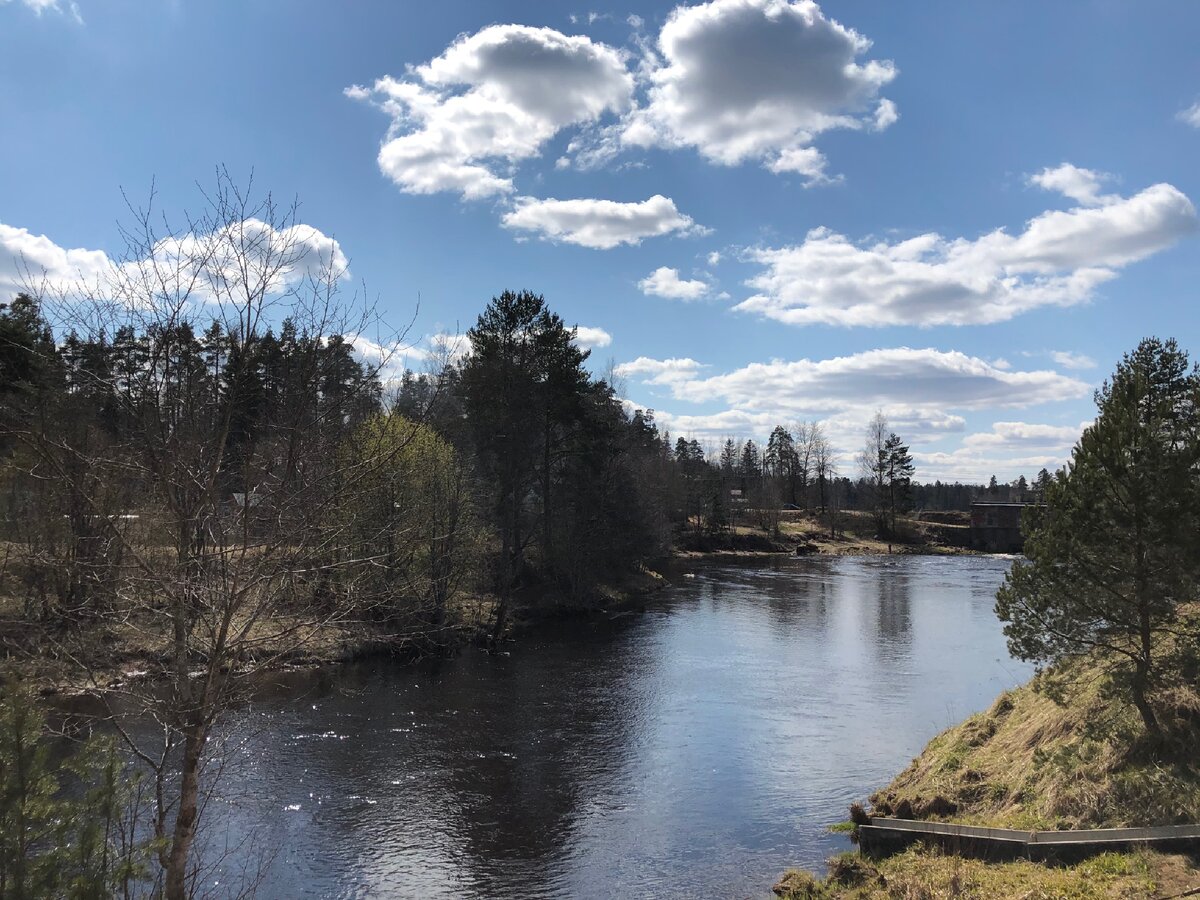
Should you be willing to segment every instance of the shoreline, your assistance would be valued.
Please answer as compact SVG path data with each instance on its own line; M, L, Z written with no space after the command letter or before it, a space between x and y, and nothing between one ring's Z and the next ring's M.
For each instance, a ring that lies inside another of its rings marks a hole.
M1137 713L1106 698L1103 688L1104 659L1083 658L1000 694L989 707L932 737L917 756L885 786L870 795L868 809L856 803L849 808L851 821L830 830L850 830L857 845L857 827L876 817L1032 833L1154 827L1200 822L1200 772L1193 757L1198 725L1185 715L1174 720L1175 743L1152 750L1139 741ZM1094 855L1047 862L965 854L930 842L916 841L895 853L871 854L854 850L829 858L825 877L790 868L772 889L780 898L840 900L883 900L920 887L919 896L984 896L1012 900L1033 896L1121 898L1174 896L1200 888L1200 861L1196 856L1140 846L1097 848ZM1046 691L1059 681L1077 686L1056 700Z
M422 636L392 634L385 626L361 622L329 622L312 624L309 636L292 649L263 653L263 659L247 661L240 668L242 675L252 678L268 678L274 674L334 669L360 662L391 657L401 665L413 665L437 657L452 658L465 648L486 642L489 630L482 609L497 600L491 595L474 595L459 606L474 606L475 618L467 617L444 628L447 639L437 644L419 640ZM26 678L40 697L59 699L80 698L133 687L152 687L165 681L160 674L170 661L167 653L129 645L105 646L85 662L95 665L90 671L81 671L79 666L62 662L62 656L84 658L76 645L68 648L52 643L21 655L9 653L7 663L24 662L34 672ZM647 598L671 585L657 570L643 566L617 583L602 586L601 594L606 602L593 606L577 606L541 600L514 609L502 642L519 642L522 635L555 621L617 618L638 612ZM661 567L669 558L654 563ZM102 659L104 652L112 658Z
M884 542L851 538L814 540L806 544L780 544L781 549L735 549L691 550L674 548L670 555L630 573L621 582L605 586L601 592L604 602L588 607L546 601L552 593L514 609L503 642L520 642L522 635L554 621L591 619L610 620L638 613L648 598L673 584L661 571L681 563L747 563L819 557L884 556L980 556L985 554L968 549L930 544L894 543L890 549ZM318 623L311 626L311 635L294 648L244 664L243 671L252 677L333 668L367 660L391 657L406 666L437 656L453 657L464 648L487 640L484 607L496 599L490 595L476 595L462 602L473 607L474 616L463 615L461 621L447 627L448 639L440 644L418 643L414 636L391 634L385 626L361 622ZM40 649L24 651L34 671L29 678L39 696L61 698L91 695L138 686L151 686L164 680L157 675L169 662L168 654L110 640L90 658L96 669L83 673L61 657L87 658L86 648L58 646L52 641ZM9 663L21 659L20 654L10 654Z

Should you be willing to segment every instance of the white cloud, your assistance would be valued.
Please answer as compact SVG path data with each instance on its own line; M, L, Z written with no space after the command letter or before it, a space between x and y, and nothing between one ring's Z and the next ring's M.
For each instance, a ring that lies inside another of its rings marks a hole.
M711 435L749 433L763 438L774 425L812 418L822 419L834 444L852 453L861 441L863 427L877 409L882 409L905 440L918 444L963 431L965 422L959 412L1008 407L1024 407L1086 396L1089 385L1051 371L1014 371L998 368L983 360L957 352L894 347L823 360L776 361L752 364L723 374L705 375L706 366L691 358L657 359L642 357L617 367L617 374L647 386L666 389L671 399L687 403L726 406L722 410L692 414L667 413L673 428Z
M354 99L371 98L393 118L378 158L380 169L405 192L420 194L454 190L469 199L512 193L511 169L519 162L538 155L544 144L565 127L596 121L606 113L621 113L631 104L634 83L621 52L583 36L567 36L555 30L518 25L494 25L460 37L440 55L424 65L410 67L404 78L382 77L370 88L354 85L344 91Z
M627 146L695 147L706 159L729 166L757 160L775 171L794 171L816 180L824 178L824 159L810 144L820 133L837 128L887 127L898 117L893 103L878 101L878 90L896 76L892 62L860 59L870 47L869 39L827 17L813 0L715 0L700 5L676 7L659 33L656 53L648 61L648 101L625 119L620 139Z
M662 266L638 282L638 287L644 294L672 299L691 300L700 299L706 296L711 286L703 280L685 280L680 278L678 269Z
M575 326L575 343L583 349L596 349L609 346L613 340L611 334L602 328L587 326Z
M751 251L749 257L765 268L747 284L758 291L735 308L794 325L821 323L848 326L988 324L1007 320L1041 306L1070 306L1088 301L1098 286L1115 277L1119 268L1156 253L1196 230L1197 218L1193 203L1170 184L1157 184L1127 198L1099 196L1087 170L1067 171L1062 166L1038 176L1045 185L1101 204L1036 215L1017 236L998 229L973 240L928 233L900 242L859 245L826 228L813 229L799 245Z
M1052 371L1011 371L959 352L894 347L823 360L774 361L749 365L720 375L705 374L706 366L690 358L659 360L643 357L617 367L618 374L652 389L665 389L673 401L723 407L713 412L690 413L661 410L661 403L652 403L661 424L676 432L716 439L732 434L764 439L775 425L819 419L847 472L862 441L864 427L876 410L883 410L892 429L914 448L962 434L966 423L963 412L1034 406L1087 396L1089 385ZM983 470L1007 472L1007 456L1027 462L1039 453L1033 473L1044 464L1052 467L1065 458L1083 426L1055 426L998 421L988 433L967 436L954 452L931 450L920 455L919 478L978 476Z
M249 218L203 235L190 234L160 241L154 248L154 259L160 270L170 273L181 286L196 277L198 296L225 296L247 285L254 291L258 282L266 279L265 289L272 294L284 293L309 281L341 280L349 276L348 261L338 241L305 223L278 230L260 219Z
M1194 104L1176 114L1176 118L1180 121L1193 127L1200 128L1200 100Z
M62 14L67 14L78 23L82 24L83 20L77 3L70 0L65 4L60 3L60 0L19 0L20 4L33 11L36 15L41 16L44 12L51 11ZM0 0L0 5L6 4L12 0Z
M1084 422L1077 425L1061 426L1015 421L1001 421L993 423L991 432L982 432L969 435L962 440L963 447L973 450L1019 450L1027 453L1034 450L1069 452L1090 422Z
M348 263L338 241L303 223L279 230L253 217L203 235L187 234L158 241L150 259L115 262L102 250L62 248L48 237L0 223L0 297L27 289L52 295L82 285L104 292L123 278L148 281L178 294L190 293L194 300L204 301L236 292L246 279L267 279L267 290L275 295L295 288L312 278L322 282L330 275L336 280L349 277Z
M78 248L70 249L61 247L45 235L35 235L26 229L0 224L0 302L7 302L11 296L25 289L35 290L43 284L54 289L79 281L92 282L111 271L111 261L104 251Z
M1098 364L1093 358L1084 354L1071 351L1051 351L1050 356L1057 364L1067 369L1078 370L1095 368Z
M1044 169L1028 178L1030 183L1046 190L1058 192L1084 206L1097 206L1120 202L1121 198L1117 194L1101 195L1099 191L1103 182L1112 180L1112 175L1074 166L1069 163L1063 163L1057 167Z
M1031 481L1043 467L1052 473L1069 460L1070 452L1038 454L1022 456L988 456L969 449L962 448L949 452L942 451L928 452L914 451L913 455L919 480L925 482L940 481L984 484L994 475L1003 483L1012 481L1021 474Z
M803 175L808 179L806 186L814 185L838 180L840 176L832 178L826 174L827 159L820 151L813 147L794 147L783 150L773 159L767 163L767 168L774 173L794 172Z
M620 367L622 375L647 375L643 380L669 387L674 398L695 403L726 402L747 411L770 410L779 415L834 412L853 407L869 408L895 406L913 408L974 410L997 407L1021 407L1087 395L1090 389L1086 383L1051 371L1016 371L1001 369L984 360L957 352L932 349L890 348L816 361L807 360L754 363L721 375L698 377L699 363L691 359L659 361L644 357Z
M885 130L899 120L899 113L895 103L888 98L881 99L875 111L872 125L874 130L879 131Z
M644 24L644 19L640 16L636 14L630 14L626 20L629 26L635 29L641 29Z
M994 474L1004 481L1009 481L1022 474L1032 479L1040 469L1045 468L1053 472L1069 460L1074 445L1091 421L1065 426L1017 421L996 421L989 431L973 433L963 438L960 447L952 451L918 452L914 455L925 479L962 480L982 483Z
M679 212L672 200L660 194L640 202L624 202L596 199L577 199L565 200L524 197L518 199L514 208L502 217L502 225L511 229L536 232L546 239L600 249L609 249L624 244L639 244L644 238L676 233L685 235L706 233L706 229L696 225L691 218Z
M706 258L708 266L715 266L719 264L721 260L721 254L717 251L711 251Z
M639 357L633 361L621 364L616 367L616 374L622 377L635 377L640 381L650 384L669 384L694 377L706 366L690 358L672 358L661 360L645 357Z

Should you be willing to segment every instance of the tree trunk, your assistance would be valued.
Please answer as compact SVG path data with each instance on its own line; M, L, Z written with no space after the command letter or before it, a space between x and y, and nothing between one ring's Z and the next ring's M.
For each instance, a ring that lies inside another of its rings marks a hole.
M1152 661L1152 631L1148 603L1142 599L1146 589L1139 584L1139 625L1141 653L1137 661L1131 688L1133 701L1144 723L1147 733L1157 738L1161 738L1162 732L1156 716L1146 697L1146 691L1149 680Z
M552 482L551 463L551 447L550 422L546 421L543 445L542 485L543 489L542 529L543 557L545 567L552 564L553 555L552 548L551 497Z
M1156 739L1162 736L1161 727L1153 710L1146 697L1146 685L1148 678L1147 666L1139 659L1131 686L1132 700L1142 719L1147 733Z
M186 734L180 779L179 803L165 878L165 900L188 900L187 880L188 862L197 827L199 803L199 777L201 760L207 729L203 724L194 724L189 726Z

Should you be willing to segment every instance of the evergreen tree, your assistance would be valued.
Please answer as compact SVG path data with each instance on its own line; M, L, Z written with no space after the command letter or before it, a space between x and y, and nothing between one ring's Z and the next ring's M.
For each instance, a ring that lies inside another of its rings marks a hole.
M885 461L886 461L885 476L890 515L890 533L895 534L898 513L906 510L909 503L912 477L915 471L913 460L908 448L895 433L890 433L884 445Z
M581 403L589 377L582 367L588 355L576 346L573 332L564 325L560 317L548 310L543 297L529 292L505 292L493 299L468 334L472 351L462 365L461 378L466 411L471 425L476 458L493 489L493 498L502 546L496 587L501 597L494 628L497 637L502 633L507 616L508 598L524 574L527 544L540 533L543 558L555 557L551 519L555 501L555 470L563 461L582 412ZM527 502L531 494L541 502L534 506Z
M721 472L727 476L733 474L737 467L740 455L736 443L731 436L723 444L720 456L719 465Z
M1014 656L1047 665L1091 652L1102 654L1108 662L1112 689L1135 706L1149 734L1161 734L1153 696L1172 676L1166 648L1182 643L1194 648L1200 636L1179 623L1180 605L1193 599L1200 574L1200 499L1197 472L1200 467L1200 377L1173 341L1145 340L1122 360L1111 380L1097 392L1098 418L1079 438L1066 476L1046 483L1044 511L1025 520L1025 562L1015 563L998 595L996 609ZM1172 632L1175 642L1163 641Z

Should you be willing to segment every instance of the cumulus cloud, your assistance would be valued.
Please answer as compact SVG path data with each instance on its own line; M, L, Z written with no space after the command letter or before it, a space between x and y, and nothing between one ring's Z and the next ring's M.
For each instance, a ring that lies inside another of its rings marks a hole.
M764 269L746 283L758 291L735 308L789 324L828 324L852 326L988 324L1007 320L1041 306L1069 306L1089 301L1098 286L1115 277L1121 267L1161 251L1197 229L1195 206L1182 192L1167 183L1156 184L1128 198L1099 194L1097 173L1065 166L1034 175L1036 183L1086 203L1070 210L1048 210L1030 220L1022 232L1013 236L1001 228L973 240L928 233L902 241L860 245L827 228L813 229L799 245L753 250L748 255Z
M944 482L986 483L993 474L1003 482L1009 481L1021 475L1031 478L1043 468L1053 473L1068 461L1071 451L1051 453L1037 453L1021 456L987 455L968 448L961 448L953 451L926 451L914 450L913 455L919 479L926 482L940 480Z
M183 286L195 279L198 295L221 296L263 283L268 293L281 294L312 280L320 282L340 280L349 276L348 261L338 241L309 225L297 224L280 230L257 218L248 218L203 235L188 234L159 241L154 247L153 262Z
M1176 117L1178 120L1195 128L1200 128L1200 101L1197 101L1195 104L1179 112Z
M575 326L575 343L583 349L591 350L609 346L613 340L611 334L602 328L589 326Z
M1069 163L1064 163L1057 167L1044 169L1029 178L1030 183L1047 190L1058 192L1084 206L1097 206L1118 202L1122 199L1115 194L1101 195L1100 190L1103 183L1112 179L1112 175L1074 166Z
M404 77L381 77L369 88L357 84L346 89L347 97L372 100L392 117L392 124L377 157L380 169L404 191L418 195L452 190L469 199L512 193L511 169L519 162L539 155L544 144L565 127L594 122L607 113L620 113L631 105L634 83L621 52L583 36L567 36L553 29L510 24L489 26L472 35L463 35L429 63L410 68Z
M897 70L889 60L862 60L872 44L867 38L831 19L811 0L715 0L700 5L676 7L662 28L646 74L649 84L646 104L627 115L619 137L624 146L694 148L711 161L728 166L756 160L776 172L797 172L814 181L824 178L824 158L810 144L820 133L837 128L884 128L897 120L895 105L878 97L880 89L894 78Z
M993 423L991 431L971 434L962 440L963 447L972 450L1015 450L1029 452L1036 450L1046 451L1051 450L1068 453L1090 422L1083 422L1076 425L1063 426L1015 421L1000 421Z
M879 131L885 130L899 120L899 113L895 103L888 99L884 98L879 103L875 111L872 124L874 130Z
M991 409L1027 407L1084 397L1091 388L1081 381L1052 371L1013 371L958 352L929 349L890 348L822 360L775 361L753 364L721 374L709 374L705 365L691 358L657 359L642 357L617 367L618 374L651 390L664 390L672 401L720 407L715 411L689 412L661 410L662 404L652 404L661 423L674 431L715 440L730 434L764 438L775 425L817 418L846 466L862 442L863 429L876 410L883 410L892 428L915 448L962 434L967 423L962 413L977 413ZM1022 459L1041 452L1047 458L1031 471L1066 456L1083 426L1056 426L998 421L989 432L964 438L960 448L950 453L930 449L920 473L923 479L985 469L1008 471L990 460L1017 454Z
M644 294L672 299L691 300L701 299L709 293L710 286L706 281L681 279L677 269L664 266L655 270L649 275L638 282L638 287Z
M518 199L514 207L502 217L502 223L506 228L537 233L547 240L570 243L591 248L608 249L624 244L639 244L644 238L672 234L703 234L707 231L677 209L673 200L660 194L640 202L622 202L598 199L575 199L565 200L524 197Z
M0 224L0 298L26 289L54 294L83 284L103 292L128 279L147 279L158 286L202 301L237 291L245 280L265 281L268 293L282 294L312 279L320 280L348 278L348 261L338 241L305 223L279 229L253 217L205 234L186 234L159 240L148 259L117 262L100 250L62 248L46 235L35 235L26 229ZM118 294L114 299L131 300Z
M963 412L1031 406L1086 396L1089 385L1051 371L1011 371L959 352L930 349L890 348L822 360L774 361L749 365L723 374L708 374L704 365L692 358L657 359L642 357L617 367L617 375L653 388L665 389L671 400L725 408L695 413L667 412L663 421L673 429L715 437L730 434L765 436L774 425L810 418L821 419L834 445L852 453L860 445L863 427L877 409L882 409L905 440L918 445L964 431Z
M71 249L62 247L45 235L35 235L28 230L0 223L0 302L5 302L13 295L25 289L34 289L43 284L55 288L81 281L92 282L111 271L111 261L104 251L79 248Z
M635 378L644 383L669 385L675 382L688 380L694 377L706 366L690 358L672 358L661 360L648 357L639 357L632 361L620 364L616 370L616 374L622 377Z
M778 415L836 412L852 406L867 408L894 406L914 408L975 410L996 407L1021 407L1087 395L1089 385L1051 371L1017 371L1001 369L984 360L958 352L932 349L890 348L816 361L807 360L754 363L724 374L699 377L699 363L690 359L659 361L644 357L620 367L620 375L644 375L643 381L668 386L674 399L699 403L724 402L750 411L769 410Z
M1075 425L1056 425L1018 421L996 421L989 431L978 432L964 436L959 447L951 451L918 451L914 456L926 479L960 480L984 482L994 473L1004 480L1009 480L1020 474L1032 477L1043 467L1053 472L1069 460L1074 445L1090 422L1081 422Z

